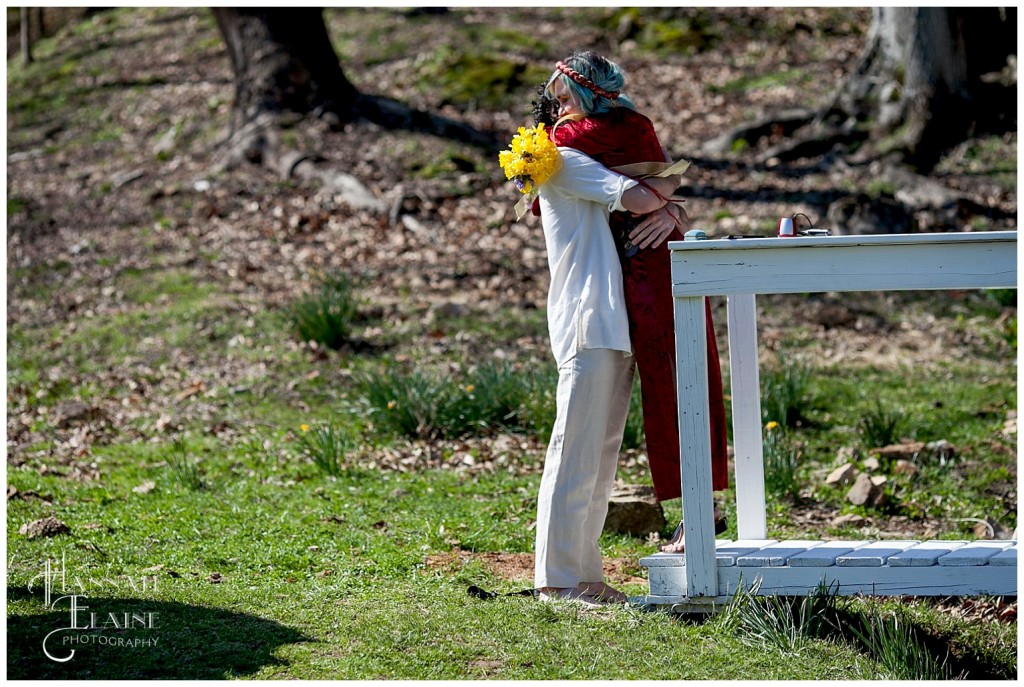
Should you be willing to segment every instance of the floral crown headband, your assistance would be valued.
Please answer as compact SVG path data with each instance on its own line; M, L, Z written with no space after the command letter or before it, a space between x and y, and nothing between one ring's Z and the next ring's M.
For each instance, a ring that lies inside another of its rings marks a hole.
M619 97L620 91L608 91L602 88L586 77L566 64L562 61L558 61L555 66L560 72L568 77L581 86L593 92L610 100L613 100Z

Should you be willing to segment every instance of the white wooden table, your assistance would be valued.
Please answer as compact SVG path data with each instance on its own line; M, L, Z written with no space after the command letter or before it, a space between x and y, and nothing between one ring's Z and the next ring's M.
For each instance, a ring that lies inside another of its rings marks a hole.
M768 538L766 526L755 294L982 288L1016 288L1016 231L932 234L722 239L670 243L675 310L685 554L655 554L640 561L649 571L649 604L699 607L722 602L740 586L750 588L757 580L762 594L808 595L819 583L838 584L841 594L867 593L925 595L1016 594L1016 542L863 542L777 541ZM714 541L704 299L723 295L728 298L728 326L736 489L738 541Z

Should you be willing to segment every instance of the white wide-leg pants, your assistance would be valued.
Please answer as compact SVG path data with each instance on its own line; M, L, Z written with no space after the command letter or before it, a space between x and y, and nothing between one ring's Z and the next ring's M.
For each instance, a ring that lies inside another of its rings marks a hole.
M560 367L556 399L557 404L556 419L546 457L538 499L535 558L535 587L573 588L582 582L603 582L602 562L598 541L605 521L630 400L633 378L633 358L621 351L606 349L581 349L575 357Z

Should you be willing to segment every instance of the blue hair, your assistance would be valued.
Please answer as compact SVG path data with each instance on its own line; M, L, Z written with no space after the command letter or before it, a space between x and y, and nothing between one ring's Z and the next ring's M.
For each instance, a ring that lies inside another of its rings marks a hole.
M626 107L636 110L635 106L629 98L621 93L625 85L625 75L617 64L592 51L578 51L562 61L567 65L606 91L619 91L620 95L613 100L599 95L577 83L571 78L558 70L554 72L545 89L545 93L550 93L555 80L558 79L580 104L580 108L585 116L605 113L617 107Z

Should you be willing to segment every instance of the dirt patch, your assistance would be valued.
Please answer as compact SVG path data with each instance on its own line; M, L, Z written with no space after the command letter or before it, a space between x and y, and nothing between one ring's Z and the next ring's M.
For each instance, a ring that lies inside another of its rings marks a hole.
M433 554L426 557L425 564L428 569L450 574L456 573L470 563L477 562L490 572L504 580L530 584L534 575L534 554L528 553L477 552L455 549L445 553ZM641 571L636 560L631 558L611 558L605 557L603 563L603 570L606 581L615 586L630 584L646 584L646 578L638 576Z

